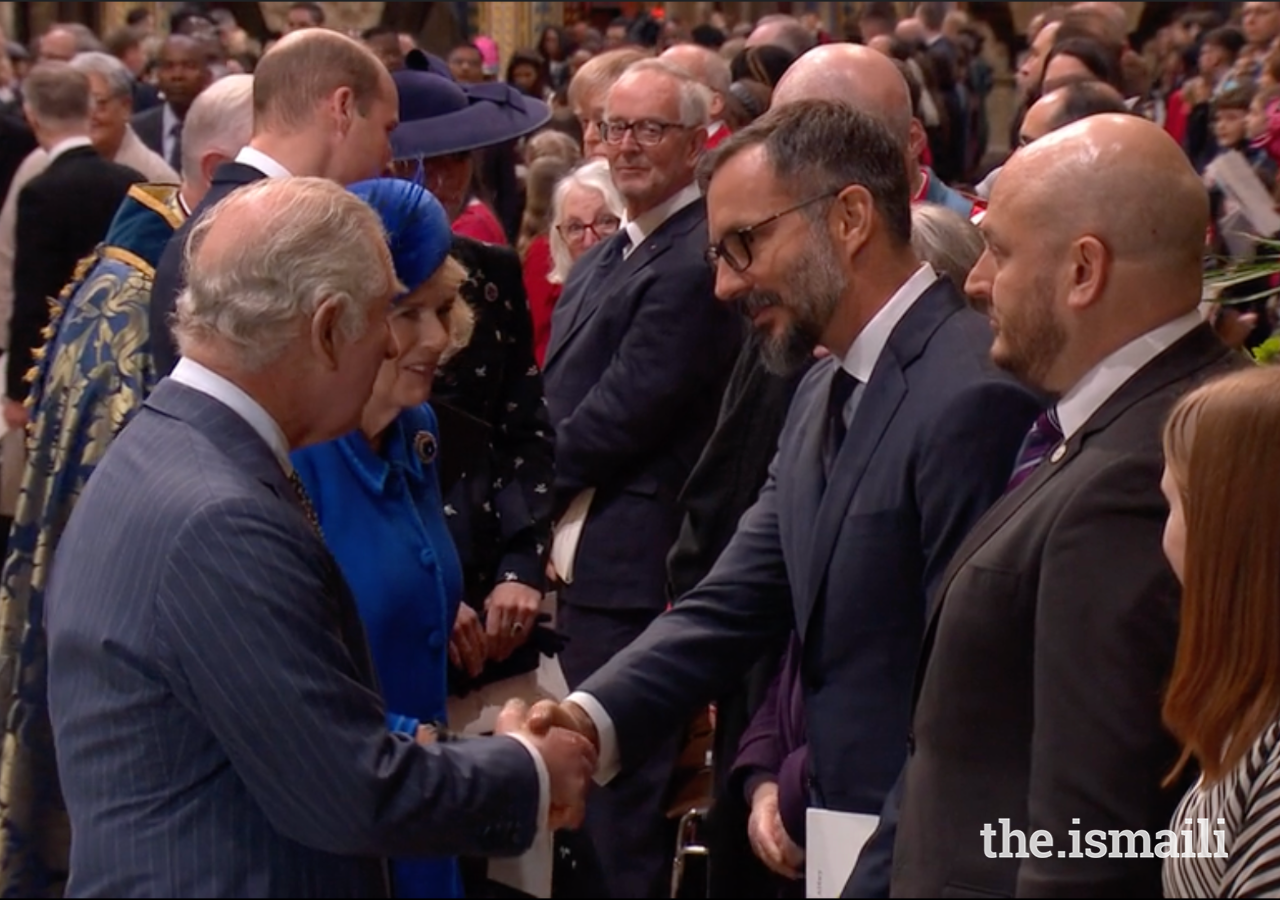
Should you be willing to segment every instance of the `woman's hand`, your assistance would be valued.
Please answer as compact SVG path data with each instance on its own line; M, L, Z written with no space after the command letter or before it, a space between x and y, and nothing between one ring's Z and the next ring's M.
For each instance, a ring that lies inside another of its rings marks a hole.
M466 672L473 678L479 676L484 667L488 652L488 644L485 632L476 611L464 602L459 607L449 646L449 660L455 667Z
M804 860L804 851L793 842L786 832L781 819L779 804L779 788L777 782L765 782L757 787L753 793L748 828L748 836L753 850L759 859L772 871L791 880L797 880L801 877Z
M540 609L542 600L541 592L531 587L515 582L506 582L496 586L485 603L488 647L488 657L496 661L505 660L528 640Z

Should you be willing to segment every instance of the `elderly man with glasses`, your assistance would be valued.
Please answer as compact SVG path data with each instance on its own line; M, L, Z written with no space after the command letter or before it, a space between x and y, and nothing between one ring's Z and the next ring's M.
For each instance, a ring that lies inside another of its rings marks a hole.
M571 639L560 660L570 686L576 687L637 636L667 607L666 557L676 539L684 512L678 496L715 423L721 397L744 333L732 309L715 301L712 274L703 259L707 210L694 176L705 144L709 104L706 89L683 70L659 60L635 63L611 88L599 127L613 182L625 204L627 224L587 252L575 265L553 314L545 371L546 394L556 432L556 499L561 521L552 558L561 581L558 627ZM601 857L608 897L646 897L661 892L672 853L662 805L678 747L679 735L670 731L642 768L591 798L586 829Z

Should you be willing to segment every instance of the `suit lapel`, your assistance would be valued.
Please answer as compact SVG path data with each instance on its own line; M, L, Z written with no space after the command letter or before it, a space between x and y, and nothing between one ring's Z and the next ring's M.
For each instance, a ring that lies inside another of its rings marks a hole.
M644 271L700 225L705 226L705 202L700 199L676 212L625 259L619 256L630 241L624 229L598 246L593 256L585 257L578 263L585 269L581 283L575 280L576 291L562 299L553 315L553 339L546 356L546 368L550 367L557 356L589 322L622 284Z
M817 510L807 588L798 601L798 623L802 636L824 586L827 572L843 523L877 449L908 393L906 370L923 351L930 337L945 320L963 307L964 302L948 280L942 279L925 291L905 314L891 335L861 396L848 434L834 464ZM828 377L809 417L816 432L814 457L805 456L805 464L813 467L821 478L821 444L826 425L826 399L830 381Z

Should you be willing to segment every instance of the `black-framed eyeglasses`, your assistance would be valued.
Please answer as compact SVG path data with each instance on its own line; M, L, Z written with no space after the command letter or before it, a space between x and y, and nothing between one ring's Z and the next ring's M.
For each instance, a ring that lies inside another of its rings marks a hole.
M598 123L598 130L603 140L608 143L617 145L622 143L628 131L632 132L637 143L643 146L653 146L660 143L669 129L685 129L689 127L682 124L653 119L643 119L632 122L617 120L605 120Z
M556 226L557 230L566 241L571 244L580 244L585 238L588 231L598 240L602 240L616 233L621 225L621 218L610 214L605 214L597 217L592 223L584 223L575 220L563 225Z
M841 187L806 200L772 215L749 226L729 232L719 241L709 246L705 252L706 261L713 269L721 259L735 272L740 274L746 271L753 263L752 246L755 232L764 227L773 223L786 216L803 209L815 203L832 198L840 194L845 188Z

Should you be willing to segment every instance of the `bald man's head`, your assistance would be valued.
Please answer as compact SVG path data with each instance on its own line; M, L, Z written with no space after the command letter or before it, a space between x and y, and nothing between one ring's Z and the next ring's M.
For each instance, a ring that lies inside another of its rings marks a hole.
M1093 115L1104 114L1128 114L1128 109L1122 96L1114 87L1095 80L1082 80L1063 85L1048 92L1029 108L1020 126L1019 145L1025 146L1062 127Z
M1161 127L1134 115L1099 114L1077 121L1047 135L1013 155L993 188L989 209L980 226L989 248L972 272L966 289L989 309L996 333L992 359L1026 382L1055 395L1065 393L1101 361L1133 340L1195 309L1199 303L1204 236L1209 220L1208 193L1178 144Z
M910 141L912 114L911 95L906 81L893 61L870 47L846 43L833 43L814 48L792 64L775 88L772 103L774 107L801 100L825 100L846 103L859 111L877 118L905 145Z
M685 70L713 93L711 116L714 121L722 117L726 98L732 82L730 63L718 53L708 48L694 44L680 44L671 47L661 54L660 58Z
M1160 272L1170 267L1199 273L1209 215L1207 190L1177 143L1160 127L1140 117L1120 113L1090 116L1053 131L1013 156L1003 171L992 196L992 207L999 201L1016 204L1022 210L1041 204L1044 219L1055 221L1057 230L1067 235L1092 233L1102 238L1118 261L1154 263ZM1199 298L1198 282L1193 292Z

